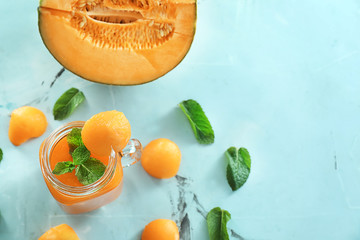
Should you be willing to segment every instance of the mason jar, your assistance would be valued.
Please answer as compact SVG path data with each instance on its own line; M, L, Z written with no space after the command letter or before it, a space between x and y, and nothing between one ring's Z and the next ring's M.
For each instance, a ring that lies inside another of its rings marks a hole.
M142 149L141 143L136 139L131 139L125 148L120 152L111 151L106 169L102 177L92 184L81 186L73 186L65 184L58 179L52 172L51 163L51 158L58 143L68 135L73 128L82 128L85 122L81 121L75 121L66 124L58 128L44 140L40 147L39 154L40 165L43 177L48 188L53 197L64 211L71 214L78 214L91 211L101 207L117 199L122 191L123 181L123 168L130 166L140 160Z

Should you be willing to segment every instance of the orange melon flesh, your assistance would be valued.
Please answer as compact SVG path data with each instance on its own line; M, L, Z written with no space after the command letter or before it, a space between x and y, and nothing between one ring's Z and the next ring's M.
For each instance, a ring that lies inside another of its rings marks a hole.
M80 240L76 233L69 225L65 224L62 224L55 227L51 228L38 239L39 240Z
M196 0L53 0L44 0L40 2L39 13L39 29L43 40L46 46L52 54L65 68L82 77L95 82L118 85L132 85L145 83L158 78L173 69L186 55L191 45L195 31L196 13Z

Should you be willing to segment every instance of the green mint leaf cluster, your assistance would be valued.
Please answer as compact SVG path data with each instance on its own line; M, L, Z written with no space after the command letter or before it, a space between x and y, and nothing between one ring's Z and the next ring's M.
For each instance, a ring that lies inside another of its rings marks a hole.
M75 173L80 183L84 185L88 185L93 183L102 177L105 171L106 167L102 162L94 158L90 158L90 152L85 146L82 141L81 136L81 128L73 128L71 132L67 136L67 140L72 157L74 161L58 162L53 170L53 174L60 175L72 172L75 168Z
M249 176L251 167L251 159L249 153L246 148L242 148L238 149L234 147L230 147L225 153L226 157L227 157L228 163L226 173L228 182L233 191L234 191L242 187L247 180Z
M92 183L96 181L103 176L104 172L105 172L106 166L100 161L94 158L89 158L87 161L80 165L76 168L76 172L75 174L80 182L84 185L87 185Z
M3 157L3 152L1 148L0 149L0 163L2 161Z
M200 144L209 144L214 143L214 132L210 123L202 108L199 103L198 103L194 100L190 99L182 102L179 105L182 110L187 117L189 121L194 133L197 140Z
M70 161L65 161L67 162L61 162L57 163L53 171L52 172L53 174L60 175L71 172L75 169L75 167L74 163Z
M218 207L211 209L206 218L210 240L229 240L229 237L227 229L227 222L231 219L231 215L229 212Z
M62 120L70 116L75 109L85 100L85 96L82 92L75 88L70 88L70 89L63 93L56 102L53 108L53 113L55 121L56 120Z
M71 153L78 147L84 144L83 143L81 136L81 129L79 128L73 128L69 134L67 136L67 141L69 146L70 152Z
M78 147L72 152L73 162L75 165L79 165L83 164L87 161L89 160L90 156L90 151L83 145L82 145Z

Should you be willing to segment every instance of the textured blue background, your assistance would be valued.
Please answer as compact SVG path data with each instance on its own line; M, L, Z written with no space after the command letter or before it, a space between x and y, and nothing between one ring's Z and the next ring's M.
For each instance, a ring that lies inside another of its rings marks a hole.
M156 81L142 86L128 87L105 86L86 81L66 71L50 86L61 67L44 47L37 29L37 1L1 1L0 30L0 146L4 152L4 158L0 165L0 240L36 239L50 227L63 223L71 225L82 239L92 240L139 239L144 226L155 218L171 218L179 224L188 213L192 240L208 239L204 214L217 205L233 214L228 226L231 239L259 240L264 239L360 239L360 53L360 0L299 1L291 0L199 0L197 30L191 50L181 64L170 73ZM88 214L73 216L65 214L54 201L43 181L38 162L38 147L46 136L63 123L74 120L85 120L98 112L113 109L123 111L131 122L133 135L145 144L153 139L161 137L169 138L178 144L183 154L179 177L168 180L156 180L145 173L140 164L125 170L123 194L113 203ZM47 131L43 136L15 148L7 138L9 115L12 110L23 105L31 105L44 111L50 121ZM188 98L199 100L213 125L216 135L216 142L208 147L197 144L188 122L176 104ZM252 169L247 184L233 193L226 182L224 152L230 146L247 147L252 157ZM87 100L67 121L53 121L51 112L54 102L68 87L77 87L85 93Z

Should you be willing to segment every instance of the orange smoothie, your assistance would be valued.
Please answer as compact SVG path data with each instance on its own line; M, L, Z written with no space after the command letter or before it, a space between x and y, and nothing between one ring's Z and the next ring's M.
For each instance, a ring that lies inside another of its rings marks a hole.
M51 169L54 169L57 163L65 161L73 161L72 157L69 152L69 148L66 137L64 137L56 144L54 148L50 157L50 163ZM78 180L78 179L75 175L75 170L74 170L70 173L68 173L60 175L55 175L56 178L63 183L70 186L84 186ZM92 154L90 156L99 160L107 166L108 164L109 157L99 157ZM121 173L121 179L122 177L122 171Z
M94 210L115 200L120 194L122 189L123 169L121 165L121 160L119 155L108 157L103 157L91 156L103 162L107 167L102 178L92 184L84 186L80 183L75 175L75 171L61 175L55 175L51 173L57 163L65 161L72 161L72 158L69 152L69 148L66 137L68 133L57 136L51 136L43 142L40 148L40 164L46 184L52 195L62 208L67 212L73 214L88 212ZM109 165L110 158L112 160ZM82 126L80 121L80 127Z

